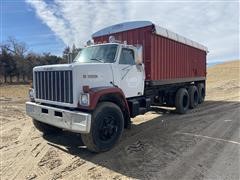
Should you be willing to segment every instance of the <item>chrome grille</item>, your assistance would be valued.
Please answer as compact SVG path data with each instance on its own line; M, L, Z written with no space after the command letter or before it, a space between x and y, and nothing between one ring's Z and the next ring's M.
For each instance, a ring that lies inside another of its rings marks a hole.
M45 100L61 102L68 103L73 103L73 92L72 75L72 71L68 70L66 71L35 71L35 88L36 98Z

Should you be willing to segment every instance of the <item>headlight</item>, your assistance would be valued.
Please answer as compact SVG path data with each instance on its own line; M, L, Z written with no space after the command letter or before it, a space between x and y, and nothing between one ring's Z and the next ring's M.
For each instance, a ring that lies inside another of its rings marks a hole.
M29 90L29 97L30 101L34 101L34 90L35 89L31 88Z
M89 100L90 102L89 94L87 93L84 93L80 94L80 96L79 101L80 105L85 106L89 106Z

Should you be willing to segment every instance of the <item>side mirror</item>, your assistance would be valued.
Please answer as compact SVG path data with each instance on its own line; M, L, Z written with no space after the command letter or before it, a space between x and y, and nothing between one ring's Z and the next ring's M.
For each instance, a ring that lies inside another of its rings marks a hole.
M143 55L142 50L142 45L136 45L136 59L135 60L137 65L142 65L143 61L143 58L142 55L143 57L142 53Z

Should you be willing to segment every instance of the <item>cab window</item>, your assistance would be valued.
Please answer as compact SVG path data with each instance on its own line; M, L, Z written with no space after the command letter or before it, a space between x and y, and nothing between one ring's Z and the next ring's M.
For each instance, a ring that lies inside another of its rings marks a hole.
M75 59L74 62L89 63L113 63L115 60L115 56L117 51L118 45L114 44L108 44L104 45L99 45L87 47L82 49L82 50Z
M124 48L123 48L121 52L119 63L119 64L123 64L134 65L135 63L134 55L134 51L130 49Z

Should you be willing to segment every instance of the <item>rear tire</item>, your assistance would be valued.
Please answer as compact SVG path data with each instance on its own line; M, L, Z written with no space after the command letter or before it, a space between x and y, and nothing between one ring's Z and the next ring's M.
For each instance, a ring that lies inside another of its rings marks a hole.
M198 102L200 105L203 101L204 103L205 95L205 87L203 83L202 83L198 84L198 86L199 98Z
M176 111L181 114L185 114L189 108L189 95L187 90L185 89L187 88L181 88L177 91L176 95L175 100Z
M41 132L46 135L54 134L58 134L58 133L62 132L62 129L49 125L45 123L43 123L34 119L32 119L33 121L33 123L36 129L37 129Z
M122 134L124 126L124 118L121 110L120 107L113 103L109 102L102 102L97 105L97 107L93 113L91 126L90 133L86 134L81 134L82 140L89 150L93 152L102 152L110 150L119 140Z
M189 107L192 109L196 107L197 107L199 99L199 95L198 90L196 86L190 86L188 90L189 95L190 99Z

